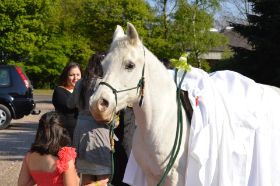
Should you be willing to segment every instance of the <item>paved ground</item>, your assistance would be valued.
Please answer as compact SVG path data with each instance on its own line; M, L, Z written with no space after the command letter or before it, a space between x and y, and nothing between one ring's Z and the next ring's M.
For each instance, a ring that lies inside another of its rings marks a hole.
M23 158L25 154L29 148L34 138L37 127L38 120L42 114L50 110L54 109L52 103L51 105L49 97L42 96L35 98L37 105L37 109L41 110L41 115L30 115L18 120L13 120L11 125L8 129L0 130L0 186L17 186L17 180Z

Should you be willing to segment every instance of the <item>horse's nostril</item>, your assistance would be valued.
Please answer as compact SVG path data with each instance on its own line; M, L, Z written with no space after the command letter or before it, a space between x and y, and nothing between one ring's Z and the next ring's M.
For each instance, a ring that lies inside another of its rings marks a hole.
M109 103L106 99L102 98L100 100L100 105L103 107L108 107L109 105Z

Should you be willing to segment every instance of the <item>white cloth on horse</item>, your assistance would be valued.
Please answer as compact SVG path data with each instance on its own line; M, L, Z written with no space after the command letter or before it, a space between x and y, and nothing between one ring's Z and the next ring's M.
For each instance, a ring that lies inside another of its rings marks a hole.
M210 74L196 68L191 68L191 71L187 73L181 88L189 92L189 98L193 108L193 114L189 142L189 157L186 178L186 186L215 186L219 185L236 186L241 186L245 185L254 186L280 185L280 133L279 114L280 96L274 91L267 88L263 85L256 83L252 80L237 73L230 71L221 71ZM135 186L142 186L145 181L144 174L131 154L124 179L125 183L128 176L133 177L133 182L127 182L129 184ZM178 83L182 76L183 72L178 71Z
M147 184L144 173L140 167L137 163L132 152L132 150L129 156L129 159L127 164L125 174L123 180L123 182L128 184L132 186L147 186Z

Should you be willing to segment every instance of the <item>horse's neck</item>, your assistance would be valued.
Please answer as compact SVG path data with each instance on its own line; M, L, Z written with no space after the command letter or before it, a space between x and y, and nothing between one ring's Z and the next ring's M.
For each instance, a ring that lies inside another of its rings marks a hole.
M145 79L144 102L143 106L141 107L134 105L134 110L137 123L137 128L135 132L133 143L133 153L137 162L141 167L148 179L149 185L156 185L163 173L172 149L176 135L177 121L176 85L170 76L168 72L164 67L157 63L156 63L147 60L145 72ZM183 127L182 142L180 146L180 151L173 167L175 171L172 171L171 177L166 179L167 185L177 185L177 183L184 185L182 180L178 182L179 175L185 175L187 160L187 147L188 141L187 134L186 121L185 114L183 113ZM180 158L180 164L177 162Z
M170 140L172 146L176 130L177 113L176 92L176 87L174 82L170 76L167 70L159 62L155 62L156 58L150 55L146 62L145 77L144 102L142 108L136 106L135 111L135 115L140 132L140 133L151 148L153 148L153 144L164 143L169 143L165 145L169 145ZM169 139L169 135L171 139Z

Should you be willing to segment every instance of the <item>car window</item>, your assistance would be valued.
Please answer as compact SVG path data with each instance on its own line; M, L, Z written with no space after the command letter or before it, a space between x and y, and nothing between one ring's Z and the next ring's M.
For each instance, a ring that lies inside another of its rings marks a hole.
M9 69L3 68L4 69L0 69L0 87L5 86L9 86L11 82L10 76L9 73Z

